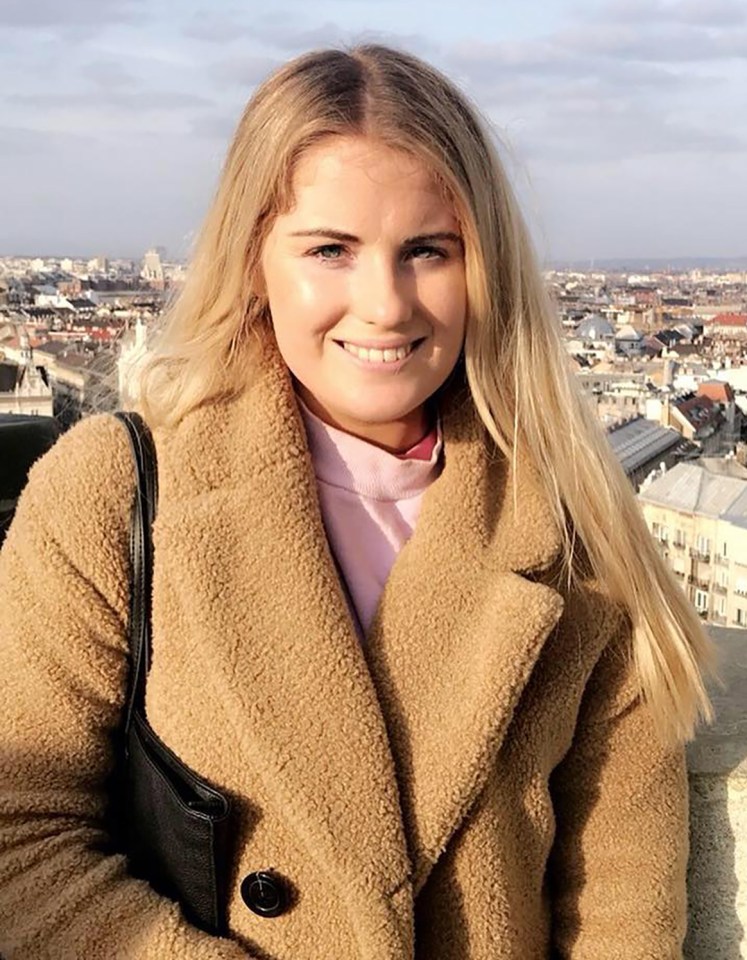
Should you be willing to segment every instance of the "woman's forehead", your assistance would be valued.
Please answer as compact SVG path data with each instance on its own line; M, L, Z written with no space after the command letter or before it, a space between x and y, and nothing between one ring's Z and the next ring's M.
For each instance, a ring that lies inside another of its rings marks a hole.
M428 219L453 217L453 207L446 196L440 181L423 161L413 155L366 138L337 137L326 140L310 148L299 158L291 184L293 201L286 215L297 218L318 215L348 208L351 213L360 213L372 205L390 206L401 212L403 216L417 214Z
M295 187L308 186L355 176L366 176L383 183L392 178L397 180L414 178L425 180L435 179L433 174L424 162L411 153L396 149L378 140L359 136L337 136L327 138L308 148L299 158L295 166L293 181Z

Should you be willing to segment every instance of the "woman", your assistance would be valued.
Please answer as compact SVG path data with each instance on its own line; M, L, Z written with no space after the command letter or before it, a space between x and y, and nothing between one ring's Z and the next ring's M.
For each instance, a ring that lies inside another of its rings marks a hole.
M155 434L160 480L153 586L153 660L147 687L147 719L188 767L233 798L236 812L227 902L229 937L215 938L188 924L178 906L128 874L126 859L105 852L106 783L127 680L128 529L134 477L124 431L111 416L95 416L72 429L35 468L2 555L2 823L0 859L0 948L7 957L427 960L614 960L680 956L686 920L687 790L682 744L709 709L700 674L710 652L696 615L658 557L625 477L574 386L556 322L505 174L473 109L442 75L411 56L378 46L307 54L280 69L254 94L239 124L184 287L143 379L143 411ZM285 906L264 916L246 881L264 872Z

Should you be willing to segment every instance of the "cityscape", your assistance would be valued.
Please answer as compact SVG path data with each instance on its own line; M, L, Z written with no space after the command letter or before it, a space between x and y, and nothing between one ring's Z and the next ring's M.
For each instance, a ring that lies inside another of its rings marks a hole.
M706 623L747 629L747 264L716 268L705 264L639 270L555 265L544 274L556 307L572 367L637 495L648 526L675 577ZM150 330L185 277L185 263L167 260L165 248L151 248L141 259L14 257L0 258L0 413L54 416L63 430L88 414L131 406L137 399L137 369L147 351Z

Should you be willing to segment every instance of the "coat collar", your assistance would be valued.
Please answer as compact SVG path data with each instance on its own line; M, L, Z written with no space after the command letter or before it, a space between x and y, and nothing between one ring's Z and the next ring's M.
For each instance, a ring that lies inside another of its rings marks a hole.
M364 645L359 642L324 535L311 461L290 378L275 349L269 351L256 378L239 399L208 405L188 415L171 435L157 435L162 491L156 545L198 644L233 722L237 750L266 781L267 792L347 901L369 904L361 915L374 918L373 901L381 903L410 881L416 894L484 783L532 669L564 606L559 592L525 575L549 567L561 545L538 479L527 462L521 462L516 501L511 497L512 470L503 456L492 452L466 394L454 392L443 410L445 469L425 494L417 528L395 562ZM380 917L368 932L361 930L363 957L386 957L392 949Z
M269 466L280 471L286 467L304 472L304 490L313 489L313 470L301 416L295 398L291 378L274 344L265 350L254 379L240 397L199 407L185 418L175 432L160 437L161 445L178 453L159 464L161 481L176 499L189 499L216 489L242 486ZM471 499L458 514L448 510L443 518L458 533L457 540L472 549L474 535L483 547L497 546L493 560L501 569L527 573L548 568L557 557L561 541L539 478L529 459L519 454L516 461L517 497L512 497L514 470L488 440L465 386L450 390L441 411L445 442L448 446L445 476L439 488L449 487L461 501L466 494ZM461 526L459 515L470 512L466 529Z

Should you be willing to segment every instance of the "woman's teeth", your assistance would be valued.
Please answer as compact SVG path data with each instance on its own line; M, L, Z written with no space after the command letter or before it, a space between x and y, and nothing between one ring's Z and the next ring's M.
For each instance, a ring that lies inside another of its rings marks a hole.
M343 348L365 362L392 363L403 359L411 353L414 347L412 343L408 345L392 349L386 349L384 350L359 347L351 343L343 342Z

